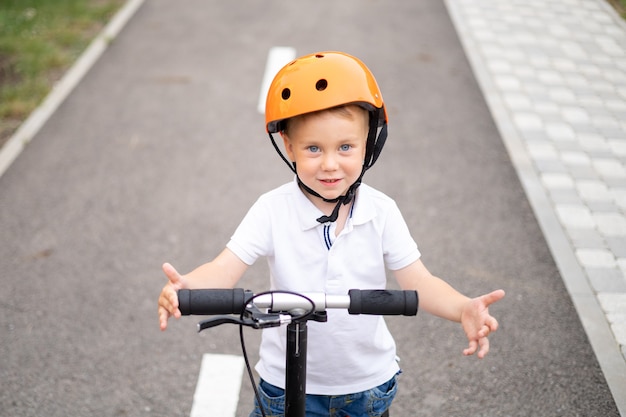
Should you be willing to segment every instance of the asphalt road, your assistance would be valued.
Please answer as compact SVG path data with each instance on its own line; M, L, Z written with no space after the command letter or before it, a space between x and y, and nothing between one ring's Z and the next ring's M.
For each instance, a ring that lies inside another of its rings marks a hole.
M397 318L388 321L399 347L403 370L400 392L391 412L394 417L444 416L619 416L614 402L483 99L442 2L357 0L304 2L254 1L225 2L152 0L145 3L92 70L0 180L0 414L4 416L188 416L202 353L240 353L236 328L218 328L197 336L194 318L184 318L162 334L157 327L156 298L165 281L159 266L167 260L184 272L218 254L253 201L264 191L291 180L291 174L266 140L262 118L256 108L268 50L274 46L292 46L299 55L321 50L341 50L359 56L375 73L388 107L391 134L380 159L364 180L395 198L416 238L428 268L471 296L499 288L507 290L507 298L492 308L502 327L492 338L492 351L485 361L461 356L466 341L458 325L422 314L413 319ZM267 268L259 263L244 279L241 285L254 290L265 290ZM251 402L250 386L243 384L238 416L247 416ZM259 333L247 332L253 358Z

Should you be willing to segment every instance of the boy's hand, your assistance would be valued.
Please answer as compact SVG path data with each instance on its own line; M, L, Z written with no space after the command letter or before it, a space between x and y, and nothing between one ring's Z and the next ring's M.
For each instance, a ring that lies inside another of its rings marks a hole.
M177 291L185 287L184 279L170 263L164 263L162 268L169 281L163 288L158 299L158 311L160 326L160 328L163 332L167 327L167 323L170 316L173 316L180 319L181 315L179 308Z
M489 344L488 335L497 330L498 324L497 320L489 314L488 309L489 305L503 298L506 293L502 290L497 290L490 293L470 300L464 308L461 317L461 323L469 341L469 347L463 351L463 355L473 355L478 350L477 356L482 359L486 356L489 350Z

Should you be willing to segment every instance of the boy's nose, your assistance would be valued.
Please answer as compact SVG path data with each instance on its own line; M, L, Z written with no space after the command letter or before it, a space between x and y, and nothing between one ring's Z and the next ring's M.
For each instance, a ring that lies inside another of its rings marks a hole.
M326 153L323 157L322 164L322 169L326 171L335 170L336 170L338 166L337 159L335 155Z

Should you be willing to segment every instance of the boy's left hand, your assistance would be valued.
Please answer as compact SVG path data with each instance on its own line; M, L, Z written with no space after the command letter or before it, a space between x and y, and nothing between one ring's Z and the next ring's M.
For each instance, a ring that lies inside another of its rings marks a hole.
M461 316L461 323L469 341L469 347L463 351L463 355L472 355L478 350L477 356L482 359L486 356L489 350L489 344L488 335L492 332L496 331L498 327L498 323L496 319L490 315L488 309L489 305L502 299L505 295L504 290L497 290L490 293L470 300L463 309Z

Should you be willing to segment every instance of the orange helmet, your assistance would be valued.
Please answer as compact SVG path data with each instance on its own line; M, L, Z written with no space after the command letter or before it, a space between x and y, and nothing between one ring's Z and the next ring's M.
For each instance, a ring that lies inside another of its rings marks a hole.
M382 95L374 77L368 68L358 59L345 53L329 51L311 54L296 59L285 66L278 72L271 84L267 95L265 116L267 133L276 133L282 130L281 121L296 116L351 103L359 104L370 110L381 109L377 113L378 121L376 125L380 126L386 123L387 117L384 107Z

